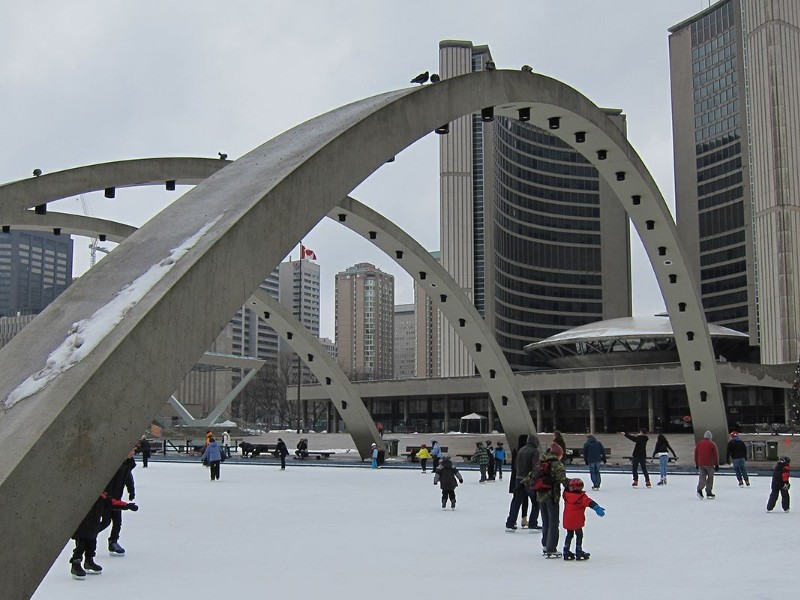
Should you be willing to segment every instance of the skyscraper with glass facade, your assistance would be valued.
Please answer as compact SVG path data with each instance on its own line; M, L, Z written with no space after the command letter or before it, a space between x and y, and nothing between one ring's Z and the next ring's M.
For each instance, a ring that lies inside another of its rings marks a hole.
M677 221L681 237L693 267L708 321L750 334L750 345L759 350L761 362L769 365L797 361L800 312L800 101L800 3L788 0L722 0L670 29L669 45L672 92Z
M441 263L463 288L494 332L512 368L523 369L530 365L522 347L578 325L631 314L629 225L627 215L593 166L578 152L548 132L514 119L500 117L484 123L479 112L449 123L449 133L440 137ZM444 41L440 43L440 73L443 79L482 70L492 57L487 46L475 46L469 41ZM470 375L473 368L464 349L451 326L443 320L441 342L442 376ZM626 119L619 109L607 113L624 132Z

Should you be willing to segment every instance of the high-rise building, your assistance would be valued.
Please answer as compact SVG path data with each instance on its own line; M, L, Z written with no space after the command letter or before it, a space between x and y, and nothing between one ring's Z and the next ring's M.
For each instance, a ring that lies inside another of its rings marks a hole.
M523 346L579 325L631 314L629 223L624 210L595 168L575 149L541 129L515 119L500 117L483 123L480 113L465 116L449 124L449 134L440 137L440 201L441 261L487 321L513 369L529 367ZM491 58L489 48L466 41L444 41L440 43L440 76L446 78L482 70ZM441 352L442 376L471 375L474 368L453 328L443 320ZM624 133L626 119L619 109L607 112Z
M415 304L399 304L394 307L394 379L406 379L416 377L416 342L417 344Z
M73 241L70 236L34 231L13 230L0 234L0 316L8 316L38 314L70 285L72 281Z
M279 350L279 338L272 328L259 318L257 313L243 306L232 319L232 353L237 356L254 357L265 361L273 366L277 366ZM275 268L270 274L260 285L260 289L276 300L279 298L279 269ZM234 385L238 383L241 377L234 375Z
M440 314L438 309L422 287L415 283L414 288L414 296L416 327L416 376L422 378L437 378L441 376L440 346ZM440 260L440 251L434 251L430 253L436 260Z
M279 300L282 305L291 311L293 315L314 337L318 338L320 331L320 265L309 260L302 259L285 262L279 266ZM290 353L293 357L290 377L291 381L297 381L297 355L292 352L285 340L281 339L280 344L281 352ZM312 381L310 370L306 364L301 360L302 382L308 382Z
M369 263L359 263L335 275L335 333L339 364L352 380L392 379L394 375L394 277Z
M800 105L800 3L790 0L722 0L671 28L669 38L675 167L676 216L680 235L695 275L708 321L750 334L750 345L759 350L764 365L797 362L800 327Z

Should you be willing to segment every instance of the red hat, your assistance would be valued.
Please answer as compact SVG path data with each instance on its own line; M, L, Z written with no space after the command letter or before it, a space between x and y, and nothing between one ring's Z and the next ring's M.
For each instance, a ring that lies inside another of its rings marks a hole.
M555 443L553 443L550 448L550 452L556 457L560 459L561 458L562 458L564 453L562 448L559 444Z
M730 434L730 435L732 438L737 436L740 434L736 431L732 431Z

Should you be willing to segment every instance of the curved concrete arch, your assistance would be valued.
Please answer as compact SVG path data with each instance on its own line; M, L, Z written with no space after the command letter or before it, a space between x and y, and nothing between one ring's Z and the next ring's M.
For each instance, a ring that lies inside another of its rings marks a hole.
M137 228L125 224L109 220L68 213L52 212L45 214L37 214L31 211L11 212L4 212L0 208L0 221L5 227L18 228L35 231L50 232L63 235L76 235L90 237L98 237L98 232L102 232L103 240L119 243L133 233Z
M342 224L371 242L394 260L421 286L449 321L469 352L488 391L510 445L514 446L520 435L535 434L535 427L524 397L516 382L511 368L488 326L468 297L437 260L410 236L389 220L351 197L347 197L328 214L329 218Z
M15 507L0 513L0 534L16 540L23 529L40 543L4 552L7 588L14 597L30 595L89 506L150 418L241 305L276 264L347 194L395 154L443 124L484 107L495 107L495 113L515 115L518 108L531 108L533 123L568 138L576 132L586 132L581 150L608 180L632 218L652 262L676 333L692 413L697 425L724 433L725 417L704 316L681 251L671 215L650 175L622 134L599 108L570 87L540 74L491 70L457 77L435 84L391 92L355 102L310 120L261 145L196 186L139 229L58 298L0 352L0 395L7 410L0 416L0 505ZM48 493L55 485L74 500L54 510ZM264 236L264 227L280 223Z

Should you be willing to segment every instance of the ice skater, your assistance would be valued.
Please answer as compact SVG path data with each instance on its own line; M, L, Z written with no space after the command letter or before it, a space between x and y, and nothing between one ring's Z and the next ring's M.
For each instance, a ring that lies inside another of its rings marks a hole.
M212 435L208 440L208 444L205 448L201 457L202 462L210 467L210 479L212 482L220 479L220 466L223 459L222 449Z
M432 456L430 452L425 444L421 444L420 449L417 451L416 456L420 460L422 472L423 474L427 473L427 460Z
M546 558L561 558L561 553L557 551L559 534L559 501L561 497L562 483L566 488L568 481L565 468L561 460L563 456L563 450L560 445L554 442L546 453L542 456L538 467L533 476L533 487L536 491L536 495L542 520L542 541L543 553Z
M771 490L767 505L767 512L772 511L776 505L779 494L784 512L788 512L790 508L790 498L789 494L790 484L790 458L787 456L781 456L775 466L771 483Z
M730 435L731 438L727 446L726 459L726 463L732 463L738 483L739 487L750 486L749 477L746 466L747 448L746 444L741 440L737 431L733 431Z
M444 455L438 468L434 470L434 485L440 484L441 494L441 501L442 509L445 509L449 498L451 510L455 510L456 500L455 489L459 483L463 483L463 478L458 470L453 464L449 456Z
M703 490L705 489L706 498L711 499L716 498L713 492L714 478L715 472L719 470L719 455L717 446L712 440L712 432L707 430L704 434L704 437L695 445L694 457L695 465L699 475L697 487L697 494L700 499L703 499Z
M635 443L631 459L633 480L632 487L638 487L638 471L640 467L646 482L646 487L650 488L651 484L646 464L647 455L646 450L646 445L648 441L647 428L641 428L639 433L635 436L621 431L622 435Z
M592 508L599 517L605 516L605 510L584 492L584 482L578 478L569 479L567 490L563 491L564 506L563 525L567 532L564 543L563 556L564 560L587 560L591 555L583 550L583 528L585 524L585 508ZM576 550L574 554L571 550L571 544L574 536L576 541Z
M669 443L666 437L663 433L659 433L656 442L653 453L653 458L658 457L659 461L660 475L660 480L657 485L667 485L667 468L669 460L669 453L671 452L674 458L677 460L677 455Z
M128 501L133 501L135 497L135 485L133 471L136 465L134 457L136 449L135 447L129 453L126 459L106 486L105 491L113 500L121 500L124 492L128 491ZM121 510L108 510L103 513L99 527L98 532L105 530L111 523L111 529L108 541L109 556L120 557L125 557L125 550L119 543L122 524Z
M503 446L503 442L497 442L494 452L495 471L499 480L503 480L503 473L502 468L505 461L506 456L506 452Z

